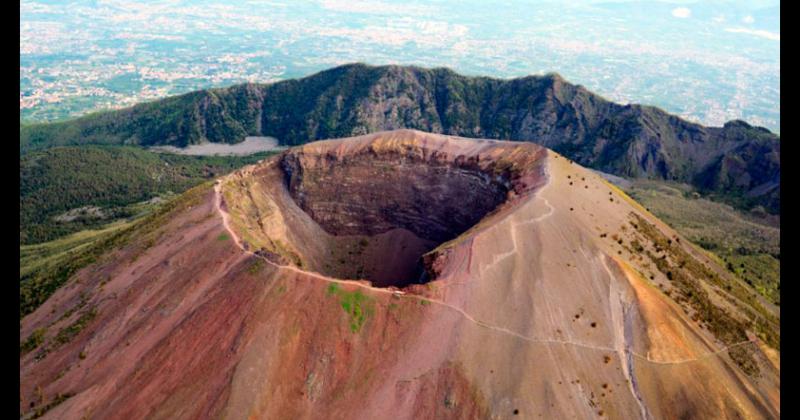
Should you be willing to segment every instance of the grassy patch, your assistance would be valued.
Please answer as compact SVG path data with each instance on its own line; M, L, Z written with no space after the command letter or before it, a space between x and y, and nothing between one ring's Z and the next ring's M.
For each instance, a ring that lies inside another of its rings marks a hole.
M53 241L32 245L20 245L20 279L30 277L37 272L50 270L67 262L82 251L98 241L107 238L117 232L130 226L131 222L122 221L109 224L99 229L87 229Z
M775 304L780 305L780 261L769 254L762 253L750 254L738 250L731 253L721 253L726 266L730 266L732 272L752 287L759 293Z
M85 312L73 323L59 331L54 340L54 348L67 343L80 333L96 316L97 312L95 308L92 308Z
M350 292L344 291L336 284L331 283L327 289L328 296L336 296L339 300L340 305L348 316L348 323L351 331L355 333L359 332L368 318L374 314L374 303L371 297L364 295L360 289Z
M362 304L366 297L359 291L354 293L345 295L340 301L342 307L350 316L350 327L351 331L355 332L359 331L365 320L366 315Z
M334 283L330 283L327 289L327 293L329 296L338 293L340 289L338 284Z
M769 345L779 350L780 343L779 334L769 322L760 321L765 317L772 318L747 289L737 281L722 278L692 257L680 245L664 235L654 226L636 214L631 212L635 221L630 224L651 243L656 253L647 248L644 252L655 265L658 270L665 274L675 288L676 293L668 295L682 306L687 305L694 310L693 319L701 320L713 335L727 345L732 345L748 340L746 329L751 328ZM741 320L714 303L705 288L700 284L702 280L726 290L734 296L747 303L749 307L735 301L731 301L748 316L750 320ZM747 346L733 348L729 353L734 361L748 374L758 374L758 366L752 355L753 349Z
M230 239L230 236L226 233L222 233L217 237L217 241L226 241Z
M759 293L775 304L780 304L780 233L779 222L775 216L767 216L739 211L728 205L702 198L688 185L662 181L642 180L634 180L626 190L629 194L654 214L681 234L707 251L714 254L724 261L723 266L732 263L731 271L749 284Z
M65 312L59 317L58 322L69 317L76 311L82 309L88 302L90 296L86 292L82 292L80 296L80 301L74 306ZM102 287L103 282L100 286Z
M33 415L30 419L36 419L41 417L50 410L73 396L69 393L63 394L58 393L49 403L42 406L36 408Z
M256 275L257 274L263 269L264 265L264 261L259 258L258 258L247 268L247 272L252 275Z
M46 328L38 328L32 332L30 336L20 345L20 350L21 356L39 347L43 343L47 330Z

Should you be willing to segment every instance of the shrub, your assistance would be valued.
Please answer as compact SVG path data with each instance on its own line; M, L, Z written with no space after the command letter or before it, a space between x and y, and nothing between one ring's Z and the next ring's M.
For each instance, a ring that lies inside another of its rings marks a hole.
M33 350L39 347L43 343L47 329L45 328L39 328L34 330L26 340L21 344L20 349L21 354L24 354Z

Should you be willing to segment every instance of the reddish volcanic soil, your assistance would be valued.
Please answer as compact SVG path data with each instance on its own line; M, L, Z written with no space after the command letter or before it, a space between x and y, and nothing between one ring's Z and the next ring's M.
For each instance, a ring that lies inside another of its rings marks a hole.
M27 416L50 404L44 418L358 418L779 418L779 353L748 332L749 338L720 337L693 319L694 313L666 294L678 287L641 254L621 245L644 239L638 227L646 221L667 238L677 234L593 173L535 144L466 139L400 130L347 139L316 142L290 150L192 192L154 231L144 232L83 270L20 324L22 339L46 327L44 344L20 358L20 408ZM742 303L708 283L702 289L734 317ZM715 262L691 250L701 264L716 267ZM692 249L684 239L673 246Z

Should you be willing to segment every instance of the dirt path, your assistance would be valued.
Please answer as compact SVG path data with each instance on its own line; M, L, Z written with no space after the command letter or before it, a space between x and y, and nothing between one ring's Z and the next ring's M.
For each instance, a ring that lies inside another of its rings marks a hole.
M539 223L553 215L555 211L554 207L550 205L549 201L540 194L549 187L550 183L549 182L540 189L535 198L537 200L542 200L548 211L542 215L520 222L514 222L509 219L504 220L503 222L509 221L512 243L512 250L499 254L493 256L492 262L480 268L480 273L482 274L491 269L499 263L515 254L517 251L517 228L526 225Z
M238 248L245 253L260 258L269 264L281 270L291 271L298 274L326 282L359 287L376 293L389 294L396 294L395 290L374 287L361 281L336 279L327 277L291 266L277 264L244 248L239 237L230 226L228 213L221 208L223 199L221 191L222 178L216 182L214 187L215 195L215 207L221 218L224 226ZM480 327L499 333L515 337L531 343L574 346L597 351L619 353L619 348L592 345L578 342L530 337L502 327L488 324L475 318L462 309L440 300L417 295L404 294L399 296L404 299L413 299L427 302L444 307L457 312L472 323ZM653 360L646 356L634 352L627 347L626 351L632 356L650 363L664 365L684 364L693 362L717 355L732 348L747 344L755 344L755 341L743 341L699 356L695 358L669 361ZM518 224L527 224L541 221L552 215L554 211L553 207L544 198L545 204L549 207L549 211L545 214ZM512 233L516 231L515 224L512 228Z

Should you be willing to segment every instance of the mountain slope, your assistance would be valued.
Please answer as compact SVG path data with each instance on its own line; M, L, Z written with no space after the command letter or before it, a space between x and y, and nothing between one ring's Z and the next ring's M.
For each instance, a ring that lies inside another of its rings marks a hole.
M198 157L156 153L133 147L107 146L71 147L51 148L26 154L20 158L20 244L28 244L46 241L83 229L99 226L117 218L131 217L140 210L135 204L166 193L180 193L202 182L263 158L264 154L247 157Z
M118 111L95 114L67 122L21 127L20 152L54 145L96 143L153 145L164 144L184 145L201 142L239 142L247 135L276 136L283 144L294 145L320 139L350 136L385 130L405 128L470 137L532 141L557 151L586 166L621 176L674 180L691 183L705 192L714 193L741 206L763 205L770 213L779 213L779 136L737 120L722 127L706 127L680 119L652 106L614 104L578 85L572 85L556 74L507 80L463 76L446 69L352 64L334 68L305 78L266 85L252 84L195 92Z
M616 184L634 199L683 236L722 259L721 263L775 304L780 305L780 226L778 221L741 212L725 204L703 198L691 192L690 187L680 184L648 180L635 180L624 185Z
M748 288L603 179L558 154L532 144L472 140L403 130L308 144L226 176L213 187L196 188L148 231L140 232L79 273L20 324L26 352L20 357L21 410L50 418L123 416L127 418L309 418L321 412L331 417L376 418L390 411L397 418L577 417L646 418L778 418L780 398L777 317L761 305ZM452 205L454 196L479 197Z

